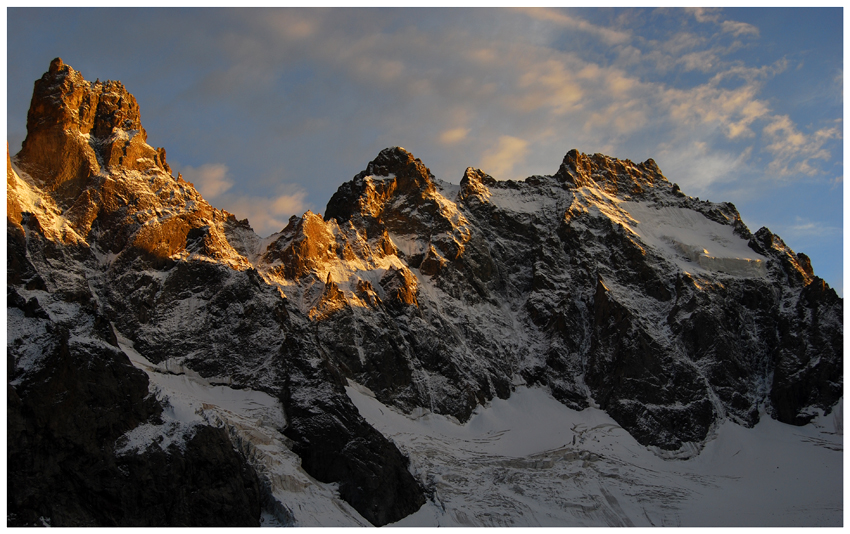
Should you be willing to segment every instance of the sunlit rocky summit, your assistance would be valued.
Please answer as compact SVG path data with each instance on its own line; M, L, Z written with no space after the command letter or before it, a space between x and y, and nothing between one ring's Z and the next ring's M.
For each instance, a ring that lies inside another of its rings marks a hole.
M120 82L91 82L57 58L35 86L23 148L7 162L8 525L172 525L645 525L684 524L699 516L698 498L711 488L726 487L710 461L761 463L754 445L721 454L729 440L771 435L807 437L779 451L838 468L838 504L820 515L841 524L840 402L843 394L843 300L814 272L806 255L791 250L765 227L752 234L733 205L691 199L665 177L652 159L639 163L569 150L554 174L504 182L470 167L457 185L437 179L421 161L401 147L387 148L332 196L323 215L307 212L270 237L260 238L246 221L209 205L191 184L171 174L164 149L149 146L135 99ZM780 496L796 495L790 480Z

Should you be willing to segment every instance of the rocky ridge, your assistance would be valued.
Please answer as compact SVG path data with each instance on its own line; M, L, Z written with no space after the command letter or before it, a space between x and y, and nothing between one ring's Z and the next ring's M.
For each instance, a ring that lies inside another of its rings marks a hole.
M90 83L58 58L36 84L23 151L7 162L9 381L10 453L23 497L9 504L17 525L52 517L52 524L151 524L251 524L261 508L285 524L304 524L294 488L310 477L334 490L359 516L378 526L414 513L433 490L427 474L414 471L401 451L362 418L344 391L352 381L371 390L377 399L408 414L426 410L466 421L475 409L521 384L542 386L570 408L601 407L643 444L665 455L694 455L722 419L752 427L764 411L784 423L801 424L832 407L842 394L843 301L812 271L810 262L764 228L750 234L734 206L690 199L665 178L652 159L642 163L569 151L555 174L503 182L470 167L458 186L436 179L422 162L400 147L387 148L330 198L324 217L308 212L265 240L228 212L212 208L183 177L172 177L163 150L148 146L135 99L117 82ZM202 420L189 427L168 425L169 402L153 373L190 377L205 387L260 392L280 402L283 421L248 430L230 412L201 405ZM120 402L105 394L76 393L66 411L50 412L54 418L74 410L108 426L93 433L57 432L39 404L92 379L78 376L80 366L71 366L67 379L48 378L59 362L85 361L98 380L135 393ZM172 483L190 487L181 516L137 511L128 502L165 507ZM118 454L130 433L144 425L174 447L141 447L137 454ZM186 474L144 479L155 489L141 502L127 489L158 461ZM237 475L226 489L199 477L205 461L215 460ZM257 431L284 453L295 452L301 463L280 476L277 457L257 445ZM82 494L120 471L127 487L103 486L107 507L82 500ZM87 446L86 461L114 467L102 475L57 459ZM216 505L221 517L193 515L200 502L241 503L242 516ZM61 478L73 481L60 502L47 482ZM49 460L63 467L41 474L35 466ZM22 444L39 440L48 440L30 452Z

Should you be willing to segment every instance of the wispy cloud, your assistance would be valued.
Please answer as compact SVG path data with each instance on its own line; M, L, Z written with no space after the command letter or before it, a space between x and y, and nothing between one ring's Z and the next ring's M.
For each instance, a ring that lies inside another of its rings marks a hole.
M220 162L181 170L213 204L248 218L263 233L278 231L290 216L323 203L384 147L401 144L421 158L439 178L458 181L467 165L478 165L499 179L554 172L569 148L643 161L651 156L687 193L721 199L733 181L760 184L775 176L787 182L840 174L841 126L828 121L841 114L815 117L802 111L815 108L808 76L825 58L807 54L804 68L789 74L788 68L803 65L802 57L777 52L789 39L743 12L718 8L593 10L536 8L504 9L295 9L168 10L133 11L145 24L125 20L130 35L142 37L154 26L164 39L149 39L153 50L117 74L141 101L151 142L168 148L171 159L179 159L184 146L187 160ZM126 41L104 50L96 32L124 12L95 9L76 19L73 28L92 28L91 38L74 37L75 51L89 46L93 64L129 65L135 51ZM829 106L841 106L841 61L836 61L819 85ZM18 49L45 49L32 25L28 33L9 26ZM50 27L57 40L69 41L70 25ZM785 90L791 85L810 100L790 102ZM275 189L280 175L302 189ZM153 87L158 100L146 104ZM137 83L121 74L137 75Z
M524 161L528 153L528 149L529 143L522 139L510 136L500 136L497 145L486 151L482 156L479 167L486 172L498 179L504 179L513 178L512 172L515 167Z
M683 89L675 88L665 88L662 99L674 122L696 126L703 126L723 133L724 137L731 140L753 138L758 134L751 127L758 121L771 121L771 109L767 101L759 97L766 80L785 70L787 62L782 60L770 65L750 68L735 64L715 73L707 83Z
M563 62L556 59L547 59L540 61L530 61L519 77L516 95L513 102L520 111L526 112L545 107L557 115L562 115L579 105L584 94L580 85L571 71L566 68Z
M774 118L769 124L764 127L763 132L769 144L766 149L773 154L774 158L767 169L781 176L797 173L813 176L820 171L814 160L828 160L831 156L831 151L825 146L831 139L840 139L842 135L840 128L836 127L821 128L807 135L799 131L797 127L786 114Z
M452 144L457 143L466 139L471 129L467 128L460 127L458 128L453 128L445 130L440 134L439 139L440 143L445 144Z
M669 179L676 182L691 196L710 194L718 184L734 182L745 169L752 155L752 146L740 152L719 149L702 140L700 136L692 135L681 137L659 146L656 158L665 162L665 166L662 170Z
M628 42L631 38L630 34L627 32L593 24L581 18L565 14L564 12L549 8L533 7L527 7L525 8L515 8L519 11L535 19L553 23L562 27L587 33L598 37L604 42L608 44L622 44Z
M707 8L698 7L694 8L685 8L685 11L690 13L700 24L711 23L719 24L722 32L730 34L734 37L739 37L743 35L750 35L755 37L759 37L760 33L758 28L750 24L732 20L721 20L723 17L723 10L719 8Z
M746 23L729 20L726 20L721 23L721 28L724 33L729 33L736 37L744 35L751 35L755 37L759 37L760 33L757 27Z
M720 18L721 8L716 8L694 7L689 7L684 10L692 15L693 15L696 20L701 23L714 22L718 22Z
M228 175L229 168L224 164L218 163L206 164L196 168L188 165L182 166L175 165L186 180L192 183L201 194L208 200L215 199L230 189L233 185L233 181Z
M287 67L283 59L295 53L310 59L311 85L295 95L303 98L298 107L273 95L292 114L322 107L325 102L358 102L356 107L326 108L322 124L350 123L364 125L387 145L401 143L414 149L434 143L452 150L450 177L459 176L471 160L490 164L489 172L513 175L545 150L557 152L550 157L556 161L569 146L620 153L628 145L640 147L640 157L655 156L663 144L692 137L695 128L710 151L716 140L751 142L735 150L717 149L719 160L734 163L745 150L767 150L771 155L780 147L764 127L775 119L769 100L762 95L764 85L788 67L783 60L766 65L748 65L728 58L742 45L733 39L760 37L757 26L729 19L725 10L698 8L666 12L665 17L684 19L679 28L650 40L635 36L638 29L628 27L633 18L624 13L613 26L596 24L571 11L543 8L522 8L513 10L453 11L457 23L426 30L403 19L388 24L377 11L293 10L261 20L250 19L258 31L239 35L228 55L264 72L261 83L273 83ZM588 50L560 49L554 44L565 31L583 34ZM818 165L817 150L793 165L774 166L774 170L811 172ZM695 71L709 76L696 83L679 83L677 76ZM250 106L265 111L269 120L279 116L274 105ZM500 32L476 31L476 25L502 28ZM539 30L530 35L524 19L531 19ZM677 143L685 150L694 150L695 143ZM509 149L501 155L493 151L498 146ZM424 11L415 13L428 19L432 12ZM601 57L612 52L613 61ZM684 154L700 158L698 151ZM240 78L230 71L227 79ZM246 73L242 79L257 80ZM653 136L641 134L651 128Z
M294 184L284 184L277 187L277 193L269 196L248 195L231 190L235 182L231 176L227 165L219 163L205 164L195 167L174 162L172 165L176 171L183 175L184 179L192 183L205 199L216 207L225 209L241 219L247 218L256 232L264 236L280 231L287 223L290 216L303 214L310 206L306 201L307 193L302 187Z
M794 224L787 225L782 234L797 238L804 237L823 237L838 233L843 230L839 227L831 225L822 221L813 221L796 215Z

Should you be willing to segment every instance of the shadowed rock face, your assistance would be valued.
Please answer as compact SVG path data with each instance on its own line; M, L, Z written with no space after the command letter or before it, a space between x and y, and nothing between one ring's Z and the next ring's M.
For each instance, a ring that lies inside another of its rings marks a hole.
M665 178L652 159L639 164L570 150L554 175L500 182L481 169L468 168L458 186L438 180L419 159L400 147L387 148L332 196L323 216L308 212L265 241L247 223L207 204L190 183L170 175L163 150L148 146L135 100L119 82L88 82L58 58L36 84L24 148L7 162L7 258L9 355L10 521L23 526L50 516L53 525L240 525L257 523L261 506L298 522L298 511L271 495L269 481L219 425L204 425L180 447L150 447L136 454L118 454L124 435L143 424L157 424L165 408L150 390L145 372L130 364L118 334L150 363L239 388L264 392L281 402L287 424L281 431L306 472L320 482L337 484L338 495L373 525L392 523L420 509L433 479L409 471L407 457L362 418L344 391L350 380L370 389L381 402L407 413L424 409L466 421L476 408L524 383L547 388L557 400L577 410L597 404L643 444L681 453L697 449L724 418L752 427L762 413L798 426L833 406L843 392L843 301L813 272L807 256L793 252L767 228L751 234L733 206L690 199ZM682 237L683 224L699 236Z
M133 366L117 345L110 322L90 299L79 304L59 301L56 294L36 290L37 295L26 300L10 283L7 319L10 331L8 353L9 361L7 395L9 526L41 525L46 517L52 526L217 526L259 526L261 491L256 473L234 449L224 429L203 426L181 447L161 448L153 443L137 454L119 455L122 435L144 423L159 424L164 406L149 393L147 374ZM65 320L56 320L56 309L73 311Z

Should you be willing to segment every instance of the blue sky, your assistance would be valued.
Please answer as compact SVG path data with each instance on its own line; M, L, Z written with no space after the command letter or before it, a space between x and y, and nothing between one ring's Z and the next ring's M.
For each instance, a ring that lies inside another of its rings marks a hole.
M690 196L735 203L752 232L766 225L795 250L811 256L815 272L843 294L843 12L841 8L659 9L518 9L496 8L456 9L207 9L7 8L7 130L11 153L20 149L33 83L57 56L89 78L121 80L139 102L150 145L166 147L169 163L197 186L211 204L247 218L262 236L280 230L291 215L310 209L319 213L338 186L361 170L383 147L400 145L421 159L439 179L458 183L467 165L481 168L499 180L554 173L570 148L636 161L654 158L664 174Z

